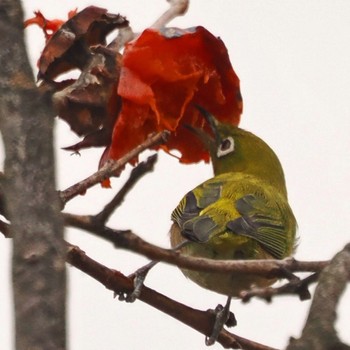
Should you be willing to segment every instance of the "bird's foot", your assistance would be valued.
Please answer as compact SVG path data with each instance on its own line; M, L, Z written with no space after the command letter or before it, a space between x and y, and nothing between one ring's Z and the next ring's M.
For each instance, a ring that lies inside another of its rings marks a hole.
M120 299L118 300L125 301L131 303L138 299L142 291L142 288L144 284L144 282L148 273L158 262L156 261L151 261L151 262L143 266L127 277L133 279L134 289L131 293L127 293L119 294L118 298Z
M216 310L209 310L215 314L215 321L212 332L210 336L206 338L205 342L207 346L213 345L216 341L218 338L219 334L223 328L224 325L227 325L228 327L232 327L236 325L237 323L234 314L230 311L231 297L228 297L226 304L223 306L219 304L215 309Z
M122 293L118 294L118 299L121 301L125 301L131 303L138 299L141 293L144 282L148 273L158 262L159 261L151 261L151 262L143 266L127 277L131 279L133 279L134 289L131 293ZM172 249L174 251L178 250L189 243L189 241L184 241Z

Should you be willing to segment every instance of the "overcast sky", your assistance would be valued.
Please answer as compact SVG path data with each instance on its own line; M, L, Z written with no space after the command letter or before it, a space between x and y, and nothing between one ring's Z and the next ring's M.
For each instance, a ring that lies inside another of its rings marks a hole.
M277 153L284 167L291 206L298 221L300 241L295 257L304 260L328 260L349 241L350 186L350 2L346 0L263 0L193 0L186 16L175 20L172 25L183 27L202 25L224 41L229 51L233 67L240 78L244 105L241 127L250 130L264 139ZM141 302L126 304L113 299L112 293L86 275L69 266L69 341L71 350L158 349L205 349L204 336ZM212 175L211 165L199 164L185 167L169 156L161 154L155 172L142 179L123 205L110 220L109 225L115 228L129 228L151 242L167 248L171 212L185 193ZM234 333L277 348L284 348L290 336L299 336L310 302L301 302L295 297L279 297L270 304L260 301L253 301L246 305L238 301L233 302L231 308L239 321ZM101 0L96 2L77 0L23 0L26 18L31 17L34 10L40 9L49 18L66 18L67 12L76 6L80 10L92 4L107 8L112 13L120 13L128 17L135 31L141 31L153 22L168 6L165 0ZM201 288L185 278L178 269L161 264L150 273L146 285L170 297L200 309L212 308L225 301L225 297ZM102 149L84 151L78 157L59 149L79 140L63 122L57 122L57 171L58 189L64 189L95 171ZM111 245L79 231L70 230L67 235L68 241L81 247L91 257L126 274L141 266L146 260L131 253L113 249ZM10 241L0 237L0 349L11 349L12 343L10 284ZM82 197L73 200L65 209L70 212L88 214L97 212L124 182L131 168L127 168L120 178L112 180L113 190L102 189L98 186ZM338 330L343 339L350 343L349 323L350 293L348 290L339 308ZM39 29L32 27L26 31L30 57L33 67L43 47L43 37ZM214 345L212 349L221 349L220 345Z

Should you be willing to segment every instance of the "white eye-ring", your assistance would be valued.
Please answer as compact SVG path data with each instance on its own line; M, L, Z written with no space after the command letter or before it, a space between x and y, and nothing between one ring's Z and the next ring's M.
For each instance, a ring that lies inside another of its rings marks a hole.
M222 140L218 148L217 153L217 157L219 158L224 156L234 151L234 139L230 136Z

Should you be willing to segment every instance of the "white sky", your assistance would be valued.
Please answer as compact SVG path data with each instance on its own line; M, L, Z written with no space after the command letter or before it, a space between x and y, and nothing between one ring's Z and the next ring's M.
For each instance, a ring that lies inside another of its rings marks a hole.
M226 43L234 67L241 80L244 109L241 126L261 136L278 154L285 170L291 205L298 220L300 243L295 258L306 260L328 260L349 241L350 181L350 2L346 0L263 0L193 0L186 16L175 20L172 24L183 27L203 25ZM205 349L204 336L154 309L138 301L132 305L119 302L112 297L112 293L74 268L69 267L69 342L71 350L158 349ZM130 228L148 241L167 247L171 212L183 195L212 174L210 165L199 164L192 166L179 165L176 160L162 154L155 171L143 179L112 218L109 225L116 228ZM238 301L233 302L231 308L239 321L234 333L277 348L284 348L290 336L299 336L310 302L301 302L295 297L279 297L270 305L260 301L253 301L246 305ZM23 0L26 18L31 17L34 10L40 9L49 18L65 18L68 11L76 7L80 9L92 4L107 8L112 13L120 13L128 17L135 30L140 31L152 23L167 6L165 0L123 0L115 1L101 0L97 2L78 0ZM149 274L146 284L164 294L191 306L205 310L225 301L225 297L201 288L185 278L178 269L161 264ZM64 189L95 171L101 150L84 150L79 158L59 149L78 140L62 121L57 127L58 187ZM95 259L126 274L141 266L146 260L131 253L113 249L111 245L82 232L71 230L67 236L68 241L79 246ZM10 292L10 241L0 237L0 333L0 349L13 349ZM97 187L69 204L67 211L86 214L98 212L125 180L130 168L120 178L113 180L113 190L105 190ZM339 309L338 330L344 341L350 342L349 326L350 293L348 289ZM43 38L38 28L31 27L26 32L33 67L43 46ZM221 349L221 345L214 345L212 349Z

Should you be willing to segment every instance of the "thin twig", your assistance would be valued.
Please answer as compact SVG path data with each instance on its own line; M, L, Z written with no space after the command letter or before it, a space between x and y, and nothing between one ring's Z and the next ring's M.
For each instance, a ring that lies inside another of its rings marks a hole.
M132 232L127 230L125 231L113 230L107 227L102 227L98 225L93 221L93 217L69 214L65 213L64 218L67 225L85 230L111 242L117 247L126 249L140 254L152 260L166 262L177 266L183 268L209 272L240 272L248 274L255 274L269 278L285 278L285 270L292 272L319 272L328 265L329 261L298 261L292 258L281 260L216 260L187 256L173 250L161 248L147 242Z
M170 134L170 131L163 131L156 134L151 135L142 143L129 152L124 156L118 160L110 160L105 163L97 172L87 178L72 186L63 191L60 191L59 193L63 206L70 200L78 195L86 192L86 190L99 183L109 178L114 176L131 160L137 156L142 152L147 149L153 146L164 143L166 142Z
M189 6L189 0L167 0L170 4L170 8L161 15L160 18L151 25L151 28L158 29L164 28L170 21L179 16L180 16L184 15L187 11Z
M215 316L208 311L197 310L171 299L145 286L144 286L138 299L167 314L189 326L206 336L211 334ZM67 244L67 262L89 275L117 294L130 293L133 289L133 281L118 271L110 269L90 258L82 251L78 247ZM254 350L276 350L272 348L235 335L223 329L219 334L218 341L224 348Z
M111 215L122 203L125 197L130 191L137 182L141 178L147 173L153 171L155 162L157 161L157 154L153 154L155 155L149 156L147 160L140 163L132 170L130 175L128 179L121 189L109 203L105 206L101 212L94 216L92 220L96 220L99 224L104 225L107 221Z
M10 229L10 225L7 223L1 220L0 221L0 232L3 233L4 237L7 238L12 238L12 234Z
M161 29L165 27L170 21L179 16L183 15L187 12L189 5L189 0L167 0L170 4L170 8L165 11L150 27L154 29ZM127 26L119 29L117 37L108 45L108 49L109 48L116 51L120 51L125 45L127 43L131 41L136 38L140 34L133 32L131 26Z
M257 297L263 299L268 302L271 302L273 296L280 295L285 295L290 294L294 295L297 294L302 301L310 299L311 295L308 289L309 285L317 281L320 273L313 273L313 274L303 279L296 278L291 281L279 287L253 288L249 290L240 292L240 297L244 303L249 302L252 297Z
M108 46L108 48L117 52L119 52L125 45L127 43L131 41L135 38L136 34L135 34L132 29L129 25L127 26L119 29L118 34L115 39L114 38Z

